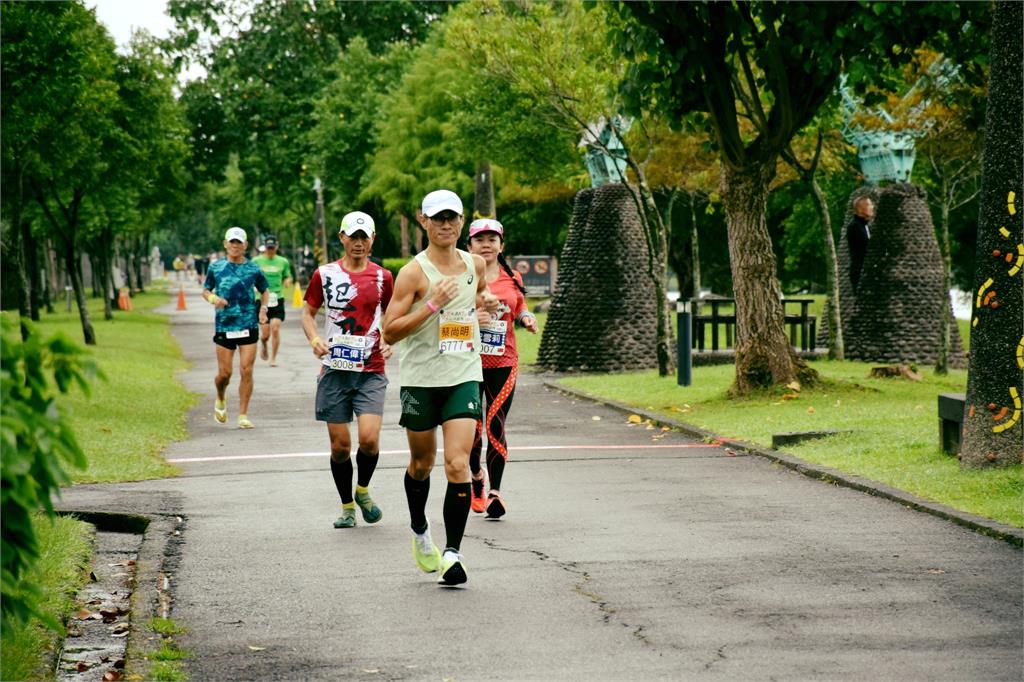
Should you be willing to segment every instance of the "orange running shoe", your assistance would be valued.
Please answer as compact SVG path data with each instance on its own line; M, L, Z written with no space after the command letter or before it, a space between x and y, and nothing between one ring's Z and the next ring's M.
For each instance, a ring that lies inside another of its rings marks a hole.
M471 511L478 513L484 513L486 506L484 492L485 482L483 468L477 474L473 475L471 482Z
M499 491L489 491L486 510L488 519L498 519L505 515L507 507Z

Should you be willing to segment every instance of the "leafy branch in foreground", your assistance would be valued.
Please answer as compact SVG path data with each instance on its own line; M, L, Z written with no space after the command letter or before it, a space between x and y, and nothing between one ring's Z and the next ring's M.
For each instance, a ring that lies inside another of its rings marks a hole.
M60 333L44 339L27 323L30 333L25 342L20 339L17 322L6 314L2 319L2 335L0 373L0 446L3 450L0 507L2 518L2 545L0 549L0 568L2 572L2 615L22 621L33 615L55 630L61 630L57 621L37 610L38 590L23 579L27 570L38 557L38 545L31 517L41 507L49 517L54 515L52 500L63 484L70 482L66 467L85 468L86 459L57 401L58 395L67 393L76 385L88 396L90 379L99 374L95 361L81 348Z

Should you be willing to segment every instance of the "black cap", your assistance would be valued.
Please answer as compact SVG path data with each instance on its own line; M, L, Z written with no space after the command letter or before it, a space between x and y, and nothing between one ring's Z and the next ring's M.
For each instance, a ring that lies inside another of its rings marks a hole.
M267 236L264 240L264 245L268 248L275 248L279 246L278 239L274 236Z

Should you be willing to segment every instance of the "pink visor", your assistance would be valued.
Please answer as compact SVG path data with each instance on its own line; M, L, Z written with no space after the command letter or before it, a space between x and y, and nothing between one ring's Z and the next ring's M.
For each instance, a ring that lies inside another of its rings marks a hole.
M503 238L503 227L501 223L494 219L484 218L475 220L469 225L469 237L471 238L481 233L488 232L494 232Z

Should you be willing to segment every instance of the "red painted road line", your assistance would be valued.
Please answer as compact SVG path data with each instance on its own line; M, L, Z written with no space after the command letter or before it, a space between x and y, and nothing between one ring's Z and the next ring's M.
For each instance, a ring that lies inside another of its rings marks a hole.
M700 443L696 444L606 445L568 445L546 446L525 446L509 448L510 453L529 451L554 450L605 450L628 449L632 450L643 449L696 449L719 448L720 444L710 444ZM220 456L180 458L167 459L168 463L186 463L220 461L325 457L330 453L324 452L290 453L254 455ZM408 450L398 450L380 451L380 455L393 455L408 454ZM443 449L438 449L439 454L443 453Z

